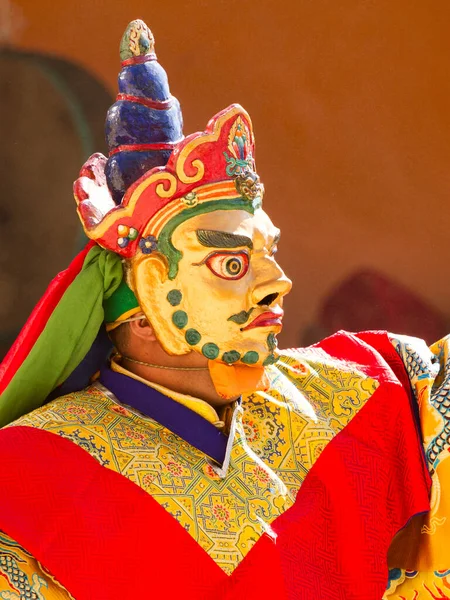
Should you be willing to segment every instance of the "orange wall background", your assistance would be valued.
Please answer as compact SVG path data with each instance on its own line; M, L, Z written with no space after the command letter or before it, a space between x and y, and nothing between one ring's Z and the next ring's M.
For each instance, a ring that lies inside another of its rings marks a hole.
M283 343L298 346L301 331L316 318L317 308L336 283L360 267L372 267L394 278L450 316L449 240L450 196L450 44L448 34L450 6L447 0L375 0L204 0L153 2L141 0L83 0L59 2L52 0L14 0L11 6L15 26L11 28L10 43L13 47L53 54L71 60L95 74L114 93L119 64L118 43L129 20L142 17L155 33L157 55L168 73L172 92L182 102L186 134L202 128L213 114L233 102L239 102L251 113L256 131L258 168L266 187L265 207L283 233L279 260L294 281L294 288L286 303L287 317Z

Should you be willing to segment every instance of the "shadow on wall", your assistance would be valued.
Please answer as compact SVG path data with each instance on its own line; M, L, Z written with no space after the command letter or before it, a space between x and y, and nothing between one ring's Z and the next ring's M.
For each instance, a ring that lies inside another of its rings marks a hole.
M0 161L0 180L2 184L0 203L0 238L2 242L0 257L0 359L3 357L34 306L55 274L66 267L84 242L76 212L71 188L81 166L90 154L96 151L106 151L104 136L104 116L112 101L110 93L90 74L78 66L57 58L5 49L0 51L0 109L2 116L2 139Z
M446 335L449 323L443 314L408 289L382 274L371 270L363 270L351 275L330 292L319 310L317 321L302 332L300 342L301 346L307 346L341 329L353 331L375 330L380 329L423 338L430 344Z

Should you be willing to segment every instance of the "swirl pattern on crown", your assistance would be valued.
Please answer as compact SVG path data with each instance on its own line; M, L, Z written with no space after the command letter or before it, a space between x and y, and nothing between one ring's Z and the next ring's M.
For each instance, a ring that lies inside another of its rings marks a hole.
M88 161L83 168L79 178L75 184L75 195L81 220L87 236L105 248L130 259L138 250L140 238L150 233L156 236L174 214L203 202L240 198L244 202L251 202L262 197L263 187L255 171L254 154L254 139L250 117L243 108L235 104L217 114L208 124L204 132L192 134L176 145L166 166L151 169L129 187L120 205L116 206L105 188L105 179L101 172L102 160L97 154L95 169ZM242 181L243 176L250 181L247 192L243 187ZM131 230L133 235L128 237L122 233Z

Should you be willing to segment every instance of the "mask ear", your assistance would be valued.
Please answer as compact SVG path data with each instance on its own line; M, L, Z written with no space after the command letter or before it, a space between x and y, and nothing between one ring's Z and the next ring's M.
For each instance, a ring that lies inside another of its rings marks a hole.
M168 264L166 259L161 253L154 253L149 256L142 255L135 259L131 266L133 288L141 308L152 327L159 342L167 353L173 355L181 355L189 353L191 349L186 342L183 334L173 323L171 317L171 307L167 299L167 294L173 286L168 277Z

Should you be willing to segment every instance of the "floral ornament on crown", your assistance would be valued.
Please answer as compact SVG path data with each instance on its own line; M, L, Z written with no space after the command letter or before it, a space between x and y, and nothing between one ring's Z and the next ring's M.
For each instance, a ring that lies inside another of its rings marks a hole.
M151 235L148 236L140 239L139 242L139 247L141 250L143 254L150 254L155 251L157 250L158 246L157 240L155 236Z
M117 229L119 237L117 241L119 248L125 248L130 242L135 240L138 237L139 233L135 228L120 224Z
M251 135L246 125L240 116L231 128L228 140L228 147L230 154L224 150L224 155L227 163L226 172L228 176L234 177L236 188L240 195L249 200L253 200L258 196L262 198L264 191L264 186L256 172L254 159L252 154Z

